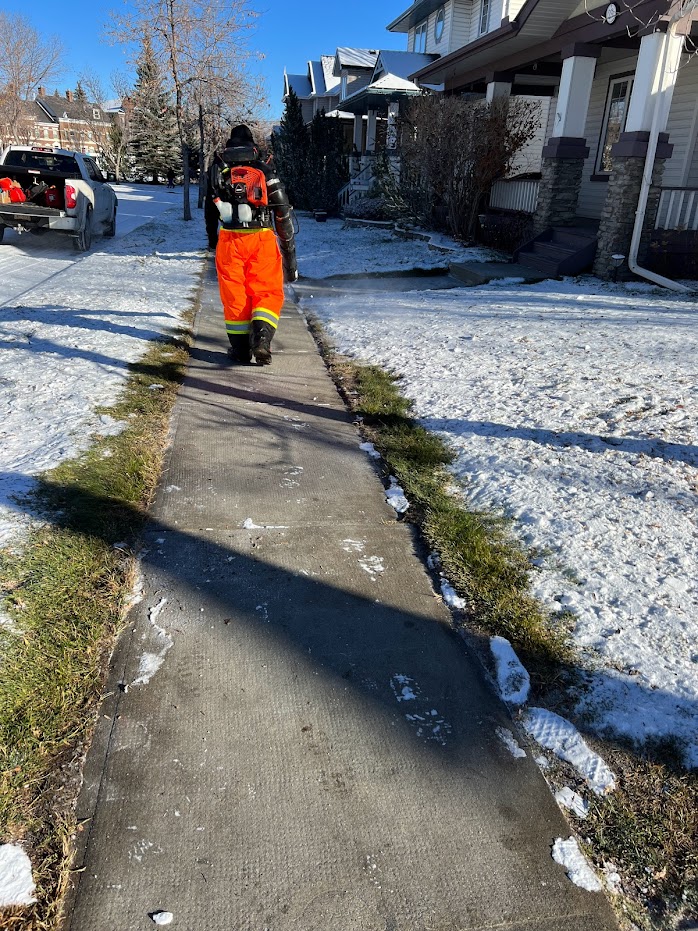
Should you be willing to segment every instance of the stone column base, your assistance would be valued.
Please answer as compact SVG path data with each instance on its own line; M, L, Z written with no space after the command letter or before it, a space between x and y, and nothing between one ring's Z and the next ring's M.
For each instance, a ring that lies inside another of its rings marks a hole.
M534 230L536 234L552 226L572 226L575 221L584 163L589 152L584 139L560 138L551 138L543 150L542 171L537 208L534 217Z
M607 193L598 233L598 246L592 272L599 277L608 280L617 276L621 281L632 277L626 263L619 269L615 269L611 258L612 254L621 254L627 257L629 253L635 221L645 162L645 156L632 156L624 157L613 154L613 170L609 178ZM658 208L661 182L665 159L657 158L654 165L652 184L648 198L638 256L638 261L641 266L645 259Z

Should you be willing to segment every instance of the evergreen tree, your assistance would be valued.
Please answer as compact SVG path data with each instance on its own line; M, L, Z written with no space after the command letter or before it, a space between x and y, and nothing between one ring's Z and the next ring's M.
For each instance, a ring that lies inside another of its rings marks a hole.
M290 90L286 100L284 113L281 119L279 131L274 134L272 138L275 165L287 192L290 201L293 206L300 209L307 209L309 205L307 186L308 134L304 123L300 101L294 91Z
M348 169L343 130L340 119L335 117L328 117L323 109L314 116L310 129L310 141L307 160L307 181L306 188L310 209L324 210L331 214L336 213L338 209L338 193L348 179Z
M141 52L136 64L137 77L133 95L131 156L137 175L151 177L154 183L166 176L168 169L181 170L181 152L175 116L170 96L165 87L165 79L158 65L149 36L143 34Z

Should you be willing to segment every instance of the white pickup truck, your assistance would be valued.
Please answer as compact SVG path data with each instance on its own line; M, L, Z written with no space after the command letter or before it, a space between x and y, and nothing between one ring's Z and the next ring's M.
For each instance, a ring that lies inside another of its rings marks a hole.
M95 161L87 155L58 148L16 145L6 148L0 155L0 182L5 178L18 183L28 199L21 203L0 203L0 242L7 226L21 233L27 231L39 233L48 230L67 233L73 237L74 245L78 251L89 251L94 234L101 233L105 236L114 236L116 229L117 198L113 189L106 181Z

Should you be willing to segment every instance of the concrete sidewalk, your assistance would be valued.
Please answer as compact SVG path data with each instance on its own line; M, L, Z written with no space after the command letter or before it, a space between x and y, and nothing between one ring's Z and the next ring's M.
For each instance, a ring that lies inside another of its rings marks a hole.
M149 529L143 562L144 596L117 651L113 694L107 698L87 767L79 815L87 820L70 931L133 931L155 926L148 914L160 909L174 913L173 928L201 931L464 931L495 928L525 931L605 931L616 927L604 897L577 889L551 857L551 844L571 833L531 757L515 759L494 731L512 724L456 635L418 557L409 527L398 521L300 316L287 305L270 367L231 367L225 357L225 338L213 269L209 269L191 364L176 407L173 443Z

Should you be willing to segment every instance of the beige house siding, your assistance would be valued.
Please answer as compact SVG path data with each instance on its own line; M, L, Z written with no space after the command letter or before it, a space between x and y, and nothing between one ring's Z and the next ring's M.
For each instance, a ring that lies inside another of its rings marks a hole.
M670 141L675 146L672 157L665 165L663 184L667 186L689 186L688 180L694 168L696 119L698 115L698 62L694 57L682 67L678 75L666 131L670 133Z
M595 182L590 180L592 174L594 173L609 84L611 77L628 73L634 73L638 56L634 55L627 58L597 65L590 100L587 118L585 137L591 152L584 165L578 208L578 214L583 217L600 218L606 195L607 185L604 181Z
M447 49L449 53L458 49L467 44L470 38L474 5L472 2L464 2L464 0L452 0L447 6L450 10L451 26L448 41Z
M698 183L698 167L696 163L695 140L691 134L698 129L698 61L694 59L683 66L678 76L667 127L674 150L672 158L665 163L663 183L668 186L688 186ZM637 57L631 57L597 65L592 91L586 127L586 140L591 152L585 163L579 200L578 213L582 217L599 218L605 201L607 186L604 182L595 182L590 180L595 168L609 84L612 76L635 72Z

